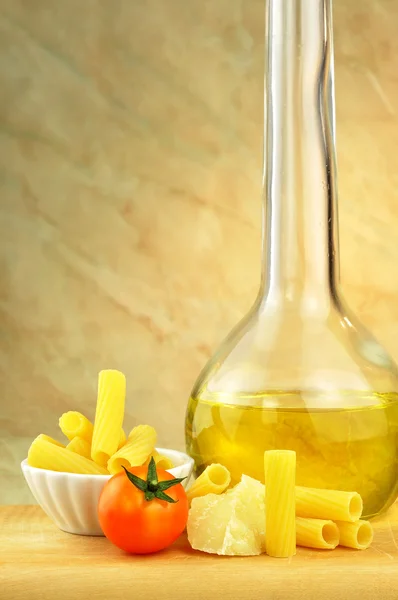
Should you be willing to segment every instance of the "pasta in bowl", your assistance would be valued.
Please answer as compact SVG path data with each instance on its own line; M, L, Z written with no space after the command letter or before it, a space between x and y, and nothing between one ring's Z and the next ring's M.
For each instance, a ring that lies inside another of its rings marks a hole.
M22 471L32 493L38 503L46 513L60 529L69 533L84 535L102 536L103 534L98 520L97 509L99 498L104 485L112 475L108 474L78 473L53 470L35 467L28 464L28 458L21 462ZM156 448L154 453L170 461L175 466L166 470L177 478L186 477L182 485L186 486L192 473L193 467L193 459L184 453L176 450L161 448ZM162 463L158 462L159 467Z
M123 425L125 413L126 379L122 371L107 369L99 372L96 408L93 421L83 414L73 410L63 413L59 419L59 427L64 437L63 443L45 434L39 434L30 445L27 458L21 464L24 476L37 502L60 529L72 533L86 535L103 535L97 515L98 502L102 489L111 476L131 467L147 465L153 456L157 467L168 471L177 478L183 478L186 486L193 469L193 459L182 452L156 447L157 435L153 427L146 424L138 424L126 435Z

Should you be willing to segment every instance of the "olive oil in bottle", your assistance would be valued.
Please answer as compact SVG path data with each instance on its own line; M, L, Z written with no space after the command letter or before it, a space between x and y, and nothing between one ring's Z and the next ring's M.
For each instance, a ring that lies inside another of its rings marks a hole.
M297 394L279 395L264 394L238 399L237 404L191 398L187 415L187 449L194 459L197 474L212 462L221 462L229 469L234 483L239 482L242 472L263 481L263 452L270 449L285 449L297 451L297 484L302 486L357 491L361 494L364 502L364 516L372 516L390 505L396 498L398 491L398 394L393 394L369 398L367 394L362 395L361 406L352 408L305 409ZM270 399L279 406L287 403L297 408L263 408Z

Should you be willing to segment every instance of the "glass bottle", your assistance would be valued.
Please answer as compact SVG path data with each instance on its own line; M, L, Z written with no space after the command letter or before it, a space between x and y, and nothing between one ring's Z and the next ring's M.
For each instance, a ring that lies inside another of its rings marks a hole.
M338 229L335 151L332 14L331 0L266 0L266 22L263 249L262 277L259 294L251 310L231 332L201 372L194 386L186 414L186 445L199 473L211 462L220 462L229 468L235 483L243 473L262 479L264 450L275 448L294 449L297 454L297 485L359 491L364 499L364 515L370 517L387 508L398 495L398 370L389 355L351 312L342 298L339 282Z

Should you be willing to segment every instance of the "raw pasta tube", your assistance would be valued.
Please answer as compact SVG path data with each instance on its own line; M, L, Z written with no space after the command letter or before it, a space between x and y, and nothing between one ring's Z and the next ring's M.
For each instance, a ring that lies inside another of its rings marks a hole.
M54 444L38 436L32 443L28 452L28 464L33 467L57 471L84 474L97 474L99 475L108 474L107 470L88 459L66 448Z
M370 523L364 520L359 520L356 522L342 522L336 521L336 526L338 527L340 534L340 545L343 546L356 549L367 549L371 544L373 540L373 529Z
M340 534L337 526L332 520L325 520L296 517L296 545L312 548L323 549L334 549L339 543Z
M126 390L126 380L124 374L116 370L104 370L99 372L98 383L98 393L93 435L91 451L91 456L93 460L102 466L106 466L111 456L117 451L121 437L121 430L123 421Z
M287 450L271 450L264 453L265 502L266 533L265 540L265 548L268 555L275 557L292 557L296 552L295 502L296 452Z
M166 470L170 469L174 467L174 464L172 460L165 456L160 454L159 453L158 451L154 450L145 462L145 466L149 464L151 458L153 457L155 462L156 466L161 469Z
M63 414L62 414L59 420L59 425L63 434L70 440L77 436L81 437L91 443L93 432L93 425L82 413L75 411L69 411Z
M155 462L156 466L160 469L167 470L171 469L175 466L174 465L173 461L169 458L163 455L158 454L158 455L154 457Z
M148 425L137 425L130 433L126 442L123 447L114 454L108 461L108 469L110 473L114 474L123 470L123 467L128 468L143 465L148 457L153 452L156 441L156 432L154 428Z
M64 448L65 447L64 444L45 434L40 434L37 439L39 439L44 440L56 445Z
M363 508L362 497L356 492L350 492L333 490L298 487L296 489L296 514L298 517L337 520L353 522L358 520L361 516Z
M123 429L121 429L120 439L119 440L118 449L120 449L126 442L127 438L125 433Z
M86 440L76 435L69 443L66 447L69 450L75 452L80 455L86 458L91 459L91 447L90 443Z
M226 490L230 483L231 479L231 475L227 468L220 464L214 463L205 468L203 472L193 483L187 491L187 496L189 501L196 497L204 496L210 493L216 494L220 494Z

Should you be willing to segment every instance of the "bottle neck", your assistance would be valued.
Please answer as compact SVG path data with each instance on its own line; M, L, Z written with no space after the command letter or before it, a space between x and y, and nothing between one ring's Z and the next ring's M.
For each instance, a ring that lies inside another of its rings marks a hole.
M266 0L265 110L264 161L264 186L263 261L261 299L266 304L296 303L302 309L316 310L329 305L335 296L339 270L338 249L338 226L335 163L333 54L331 0Z

